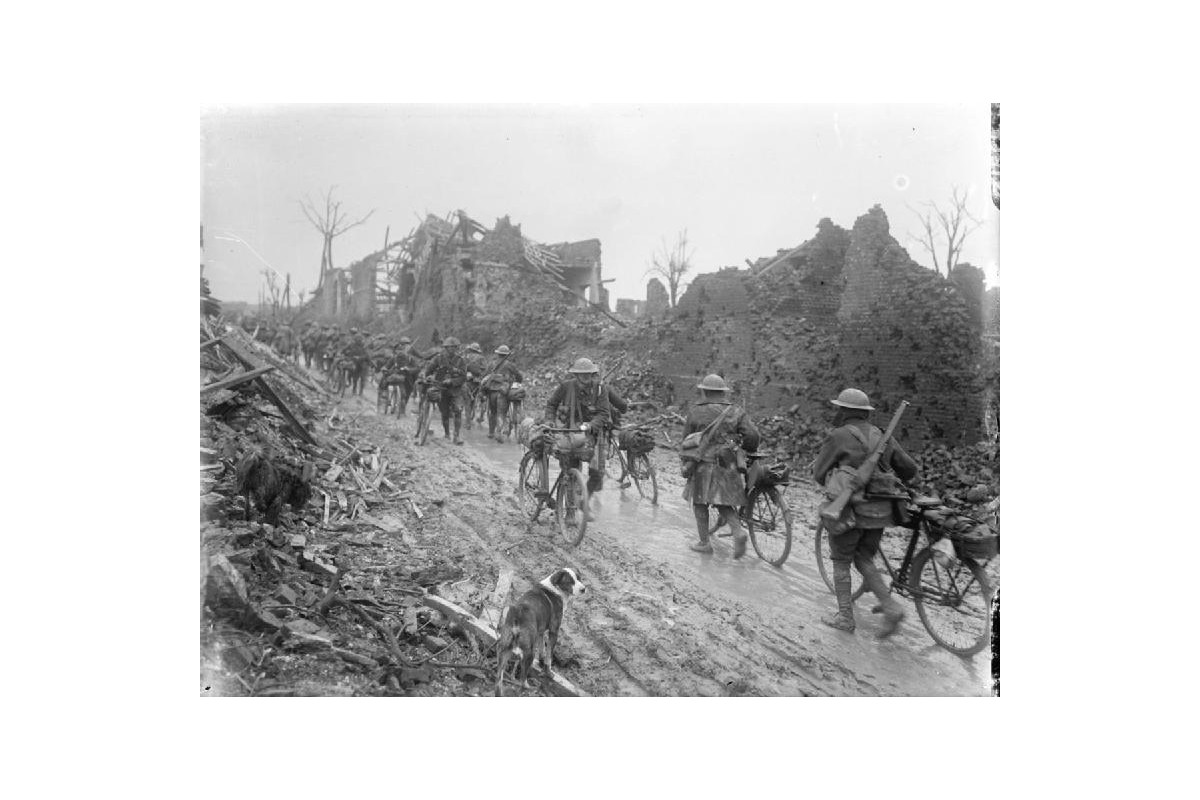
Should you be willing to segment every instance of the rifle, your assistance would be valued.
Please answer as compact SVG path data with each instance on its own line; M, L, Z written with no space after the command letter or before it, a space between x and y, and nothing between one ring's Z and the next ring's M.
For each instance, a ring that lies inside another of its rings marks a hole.
M857 490L866 486L876 469L878 462L888 443L892 437L904 412L909 404L908 401L902 401L878 444L863 463L857 469L856 478L834 499L822 506L820 510L820 516L828 523L835 523L841 518L846 505Z

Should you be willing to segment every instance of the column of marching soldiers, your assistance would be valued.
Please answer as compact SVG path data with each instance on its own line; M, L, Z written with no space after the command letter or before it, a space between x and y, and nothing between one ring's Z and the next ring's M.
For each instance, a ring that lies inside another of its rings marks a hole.
M404 415L411 396L437 397L444 437L463 446L462 426L488 419L488 439L506 443L522 420L523 376L513 363L514 351L504 344L487 360L476 342L463 347L457 337L433 338L434 347L422 352L408 336L367 335L358 329L309 322L298 337L289 326L257 336L286 358L320 370L330 379L361 396L371 373L377 378L379 410ZM699 437L701 452L684 466L684 499L692 503L699 539L689 549L712 554L710 507L732 531L734 559L745 556L747 539L738 510L748 502L742 472L746 458L756 459L761 436L746 411L731 401L732 390L721 376L711 373L698 384L699 399L690 405L683 431L685 447L691 434ZM583 431L594 454L588 468L587 493L592 498L602 487L609 431L618 428L629 403L599 377L599 369L591 359L578 357L549 398L541 416L540 425ZM860 522L859 526L829 539L838 612L822 621L845 632L855 630L850 570L853 563L879 601L885 621L881 635L894 633L905 615L873 561L884 525ZM835 473L858 468L867 458L883 433L868 421L873 408L866 393L849 387L830 403L836 408L833 429L813 465L814 478L824 486ZM893 439L888 442L879 466L911 484L917 479L917 464Z

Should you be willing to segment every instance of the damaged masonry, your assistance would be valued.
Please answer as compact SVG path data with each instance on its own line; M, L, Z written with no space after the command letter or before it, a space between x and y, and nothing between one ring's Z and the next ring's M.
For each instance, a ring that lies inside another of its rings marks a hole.
M329 376L263 341L261 320L201 316L203 682L217 693L257 695L492 695L502 611L558 567L576 568L590 591L567 609L551 670L534 670L542 682L512 689L527 695L795 695L984 693L948 651L928 651L929 639L912 614L887 651L848 652L838 632L818 625L811 609L796 609L796 594L833 602L812 555L822 494L809 469L830 429L829 401L848 385L868 393L881 428L903 400L911 405L894 436L916 459L925 486L957 513L981 519L995 514L999 492L999 292L985 292L982 271L962 263L946 278L916 264L891 234L888 217L875 205L846 229L825 218L800 245L695 278L672 309L660 282L650 281L644 301L609 298L598 239L546 245L530 239L506 216L487 228L463 211L425 218L403 238L327 276L325 286L288 320L297 337L309 322L364 329L371 360L368 397L331 391ZM494 442L468 423L466 447L454 448L436 426L427 446L414 442L416 399L405 416L383 412L373 396L382 364L403 334L425 352L451 335L487 354L506 344L524 378L524 416L536 418L576 358L596 361L603 380L630 404L621 424L652 432L656 498L616 480L622 465L611 459L596 518L577 547L564 547L552 519L530 520L514 487L529 440ZM786 509L792 544L785 572L751 557L737 581L712 586L682 546L695 534L676 454L698 381L712 372L723 376L762 434L762 446L790 470ZM860 605L860 629L879 625Z

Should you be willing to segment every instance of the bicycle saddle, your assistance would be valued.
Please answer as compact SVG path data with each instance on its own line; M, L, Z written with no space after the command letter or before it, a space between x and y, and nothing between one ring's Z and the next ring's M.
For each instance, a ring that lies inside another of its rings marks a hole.
M917 495L912 498L912 502L919 507L926 508L936 507L942 504L942 500L936 496L930 495Z

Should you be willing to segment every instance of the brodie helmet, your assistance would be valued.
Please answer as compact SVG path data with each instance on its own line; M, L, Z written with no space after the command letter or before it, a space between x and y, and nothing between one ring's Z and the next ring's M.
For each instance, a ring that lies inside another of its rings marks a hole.
M498 355L505 356L510 355L511 351L507 345L501 345L493 352Z
M460 341L455 337L451 336L444 339L443 344L442 342L443 347L457 347L461 345Z
M569 373L578 374L598 373L600 371L591 360L585 357L581 357L574 362L568 371Z
M731 391L724 379L720 376L714 373L706 376L697 386L698 389L709 391L718 391L727 392Z
M854 409L871 411L876 410L871 405L867 394L859 389L853 388L847 388L840 393L836 399L831 401L832 404L840 407Z

